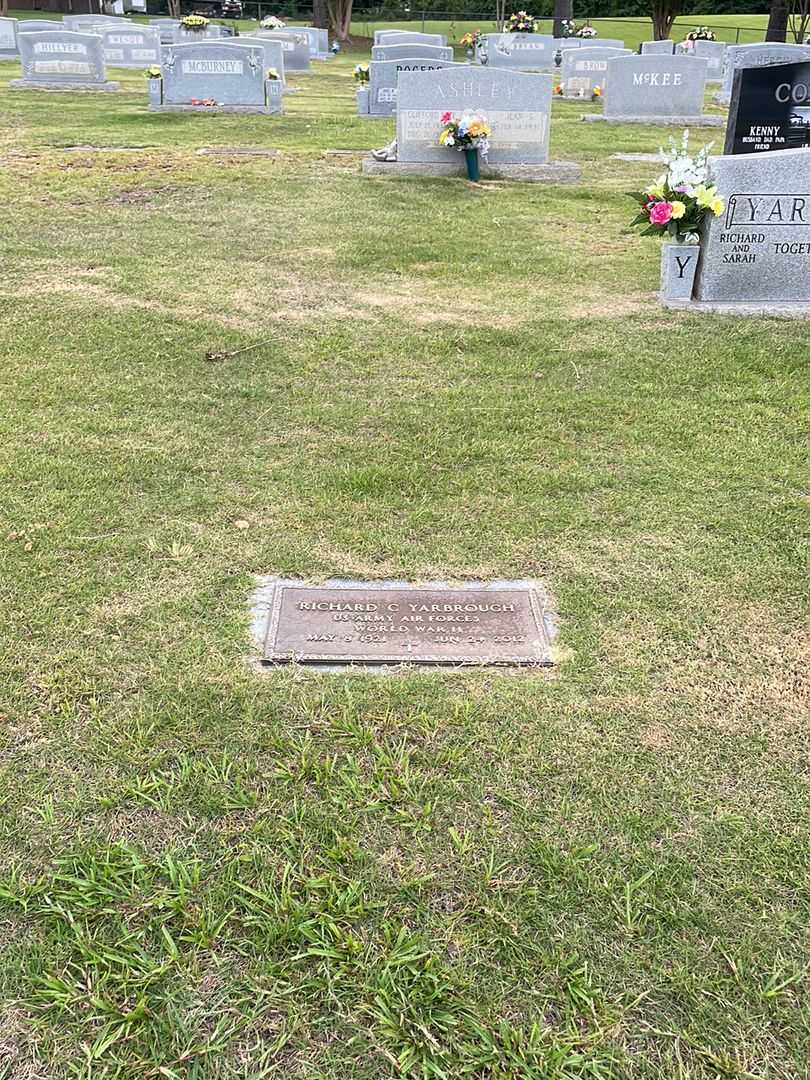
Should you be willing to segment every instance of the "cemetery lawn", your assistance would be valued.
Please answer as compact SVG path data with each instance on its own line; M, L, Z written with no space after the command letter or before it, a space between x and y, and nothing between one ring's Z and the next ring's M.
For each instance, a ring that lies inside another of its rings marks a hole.
M354 120L350 69L358 53L300 79L284 118L148 115L142 75L117 71L125 92L107 97L8 92L16 65L0 65L3 255L0 391L0 620L0 1077L111 1078L579 1078L796 1080L810 1059L807 995L810 898L806 552L808 324L666 313L657 307L658 244L628 231L629 192L654 176L655 166L611 159L612 152L657 150L655 129L581 124L577 105L555 101L552 156L581 162L584 182L572 188L361 178L358 151L391 138L392 123ZM257 670L247 611L257 574L311 577L543 578L558 608L557 667L542 676L486 672L327 676L290 669ZM279 158L197 154L209 147L276 147Z

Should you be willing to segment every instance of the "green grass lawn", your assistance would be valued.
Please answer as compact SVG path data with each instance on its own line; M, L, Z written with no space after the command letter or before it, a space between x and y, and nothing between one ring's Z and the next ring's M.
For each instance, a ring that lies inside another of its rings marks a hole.
M657 306L658 244L629 231L630 192L651 177L651 166L611 159L613 151L655 151L664 136L653 128L581 124L577 104L554 101L552 156L581 163L583 182L574 188L361 178L358 156L322 153L382 144L394 125L354 119L351 68L355 53L299 78L284 118L148 114L143 76L119 71L123 93L104 96L7 91L17 65L0 64L2 251L0 407L0 1078L378 1080L396 1076L488 1080L799 1080L810 1061L807 960L810 900L806 549L808 324L665 312ZM255 669L247 605L257 574L307 577L543 578L559 612L558 665L547 675L412 672L383 678ZM279 148L275 159L197 155L208 146Z

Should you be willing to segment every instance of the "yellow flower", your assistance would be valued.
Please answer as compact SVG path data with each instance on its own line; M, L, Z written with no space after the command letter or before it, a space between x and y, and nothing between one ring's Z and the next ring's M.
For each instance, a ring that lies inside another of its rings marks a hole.
M721 216L725 208L725 203L723 199L719 197L714 197L708 207L715 216Z
M685 204L680 201L676 200L671 202L671 217L676 220L683 217L686 209Z
M475 122L470 125L469 130L469 134L473 137L479 137L482 133L482 127L480 123Z
M601 96L602 92L600 87L596 85L593 89L593 96L597 97Z
M645 194L651 197L663 201L665 192L663 183L656 183L646 190Z
M699 207L704 208L709 208L712 201L716 196L716 188L712 186L708 187L700 183L694 190L694 196L697 201Z

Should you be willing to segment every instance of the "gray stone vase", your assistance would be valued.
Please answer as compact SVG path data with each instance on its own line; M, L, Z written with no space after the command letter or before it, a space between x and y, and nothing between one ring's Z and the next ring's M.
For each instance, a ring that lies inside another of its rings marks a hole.
M661 299L689 301L692 297L693 287L700 254L700 243L663 242L661 258Z

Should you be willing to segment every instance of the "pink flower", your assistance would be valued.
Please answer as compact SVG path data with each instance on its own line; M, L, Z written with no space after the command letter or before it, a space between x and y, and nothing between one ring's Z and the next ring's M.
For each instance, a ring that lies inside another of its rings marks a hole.
M441 123L444 124L448 123L452 118L452 113L448 111L443 114L441 118Z
M651 224L658 225L664 225L668 223L672 216L672 204L667 202L657 202L652 207L650 211L650 218Z

